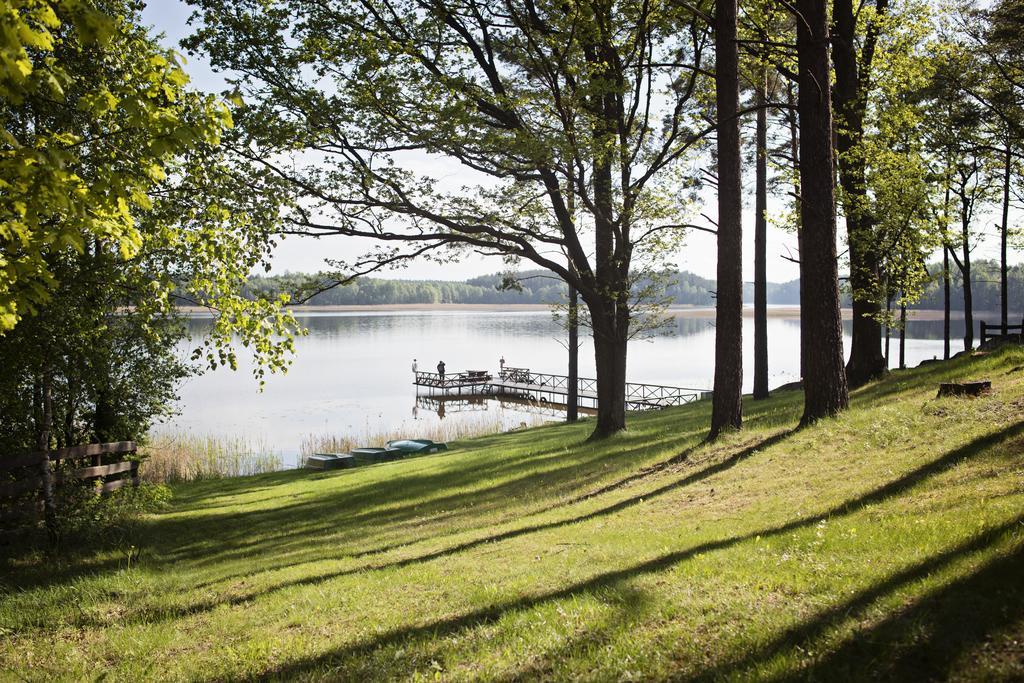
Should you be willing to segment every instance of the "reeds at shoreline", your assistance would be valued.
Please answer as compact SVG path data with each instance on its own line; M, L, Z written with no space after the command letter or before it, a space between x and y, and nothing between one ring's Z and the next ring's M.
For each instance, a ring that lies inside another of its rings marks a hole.
M254 441L236 436L199 435L188 432L174 433L160 433L152 436L140 450L146 458L140 469L140 476L145 481L167 483L250 475L282 470L285 465L281 456L267 448L261 440Z
M151 436L140 452L145 458L140 470L142 480L157 483L170 483L250 475L278 471L291 466L280 453L274 452L262 439L184 432L161 432ZM369 425L361 431L348 434L324 433L306 435L299 444L298 466L302 467L310 455L317 453L339 453L366 446L384 446L388 441L410 438L422 438L440 442L446 442L483 436L509 431L509 424L500 413L482 413L472 419L452 420L436 423L425 421L412 425L406 424L384 428L374 428ZM541 425L545 421L543 415L528 415L512 429L521 429Z

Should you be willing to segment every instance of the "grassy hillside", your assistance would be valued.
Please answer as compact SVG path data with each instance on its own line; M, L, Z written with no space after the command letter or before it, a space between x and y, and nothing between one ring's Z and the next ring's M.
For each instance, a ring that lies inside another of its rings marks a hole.
M794 432L802 398L797 392L746 405L747 428L713 446L702 446L709 404L634 416L629 433L599 445L584 443L588 425L550 427L463 442L447 454L334 473L291 472L179 486L171 508L146 520L137 551L101 551L59 564L26 560L4 566L0 617L0 678L50 680L89 678L227 680L263 677L294 679L661 679L1004 679L1024 677L1024 352L1018 349L902 372L858 392L847 415ZM992 379L995 393L981 399L935 399L937 383L952 377Z

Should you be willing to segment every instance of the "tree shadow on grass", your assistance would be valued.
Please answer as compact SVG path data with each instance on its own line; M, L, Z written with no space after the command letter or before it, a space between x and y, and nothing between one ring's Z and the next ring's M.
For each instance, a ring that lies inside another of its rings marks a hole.
M415 520L418 525L428 519L436 522L442 516L450 520L469 514L477 518L483 510L506 508L509 500L528 494L555 497L607 476L608 471L601 466L607 458L607 453L597 451L582 459L576 457L561 466L550 467L564 457L564 450L560 449L540 457L529 458L520 463L507 463L495 485L468 491L459 489L482 477L452 477L450 473L436 472L406 480L373 480L357 488L300 499L290 505L278 506L271 509L214 515L198 519L190 517L156 519L150 524L154 538L183 539L184 543L166 552L165 559L169 561L189 560L194 567L216 564L269 551L281 554L293 547L310 553L310 540L330 534L335 548L349 535L361 542L366 540L366 528L378 530ZM406 542L380 546L368 551L332 553L338 559L376 554L410 544ZM633 452L643 452L654 444L671 442L663 439L659 442L646 441L625 452L621 461L628 462ZM440 496L432 495L435 491L452 489L456 492ZM214 539L223 550L210 549L210 539ZM319 553L314 560L330 559Z
M292 679L314 671L321 672L333 666L340 666L347 660L367 656L379 648L417 639L441 637L498 620L508 612L530 609L547 602L597 590L639 576L663 571L703 553L726 549L754 539L781 536L837 516L842 516L906 492L918 484L958 463L1000 443L1024 433L1024 420L994 433L978 438L875 489L818 514L797 519L771 528L704 543L682 550L665 554L626 568L607 572L554 591L489 606L460 615L443 618L424 624L404 626L313 656L301 658L264 671L266 677Z
M163 558L169 561L194 560L210 565L258 554L262 547L282 556L292 549L309 549L308 539L330 534L334 551L328 559L357 558L391 551L409 543L400 541L353 552L338 553L346 529L387 528L414 518L418 524L438 510L450 517L469 511L478 516L482 507L506 506L507 500L523 494L565 499L526 512L527 516L541 514L611 491L682 462L705 430L706 407L696 411L689 407L635 415L635 430L624 439L583 447L588 457L574 457L566 467L533 472L545 461L563 459L565 452L565 429L579 429L570 425L557 425L538 430L544 433L541 442L531 441L531 452L513 460L481 457L478 462L461 463L458 471L431 471L427 476L395 470L397 477L362 482L342 492L334 490L322 497L296 496L293 503L271 509L205 515L201 518L157 519L153 526L153 537L181 538L185 541ZM655 448L692 440L693 444L677 455L584 495L567 496L613 473L632 467L633 458ZM246 493L245 486L235 484L225 494L214 486L212 499L192 495L184 507L176 506L178 513L203 509L203 504ZM789 416L791 406L769 410L762 404L753 406L749 423L764 426ZM439 497L424 498L436 490L467 487L488 477L507 478L491 487ZM473 441L475 451L500 444L506 435L496 435ZM357 469L316 476L322 478L351 476ZM220 548L214 552L207 540L215 537ZM406 505L388 506L388 500L400 500ZM527 473L522 478L506 479L522 471ZM283 568L296 563L291 560L274 568ZM175 524L185 529L176 532ZM366 542L362 534L357 541Z
M527 535L551 530L614 514L675 490L691 485L730 469L760 451L786 439L790 432L782 432L768 437L735 453L728 458L659 487L627 498L589 512L562 519L520 527L496 534L492 534L415 556L391 561L348 568L342 570L311 575L278 583L264 589L253 590L241 595L190 604L179 608L161 608L151 611L143 610L133 618L126 617L127 622L143 621L149 623L207 612L223 605L239 605L279 591L297 587L317 585L338 578L373 571L395 570L465 552L481 546L502 542Z
M845 621L861 617L869 607L879 600L937 572L943 571L966 557L990 550L1001 542L1007 534L1024 532L1024 513L998 526L989 529L950 548L899 571L885 579L858 592L850 599L823 610L811 618L787 628L763 645L759 646L742 658L701 672L701 678L718 680L753 676L752 667L769 662L773 657L799 648L801 652L821 649L814 642ZM835 672L849 668L836 664L833 671L815 669L819 675L809 678L833 681ZM989 598L982 591L971 591L965 584L964 589L972 600ZM1017 583L1015 600L1019 603L1024 597L1024 585ZM1012 554L1019 559L1024 550L1024 544L1019 544ZM851 676L856 679L873 678L872 675ZM897 615L888 621L903 620L905 616ZM954 585L969 583L965 579L958 581ZM881 657L890 660L891 652ZM1018 571L1024 571L1023 564L1018 566ZM884 644L895 647L891 640ZM859 661L857 656L848 659ZM865 675L871 671L864 669Z
M613 482L579 495L528 511L522 518L534 517L561 508L572 506L611 492L663 472L673 466L687 463L690 455L703 444L695 443L680 453L662 461L653 464ZM758 451L782 440L787 434L777 434L750 445L722 462L709 466L706 476L712 475L735 464ZM314 561L321 561L325 559L357 559L382 554L415 544L420 541L402 540L394 543L379 545L358 551L336 554L330 557L319 555ZM274 564L261 564L259 572L248 571L221 577L195 585L194 588L202 588L229 580L297 566L304 562L291 560ZM615 512L636 503L698 480L704 476L694 479L689 476L647 494L639 495L611 506L604 514ZM554 522L536 527L524 527L521 533L510 533L509 538L523 534L576 522L579 517L563 522ZM432 536L430 540L436 540L479 528L468 529ZM505 539L489 536L484 542L494 542ZM500 523L487 523L487 527L496 526ZM627 451L622 455L627 458L632 454ZM481 543L470 542L472 548Z
M1008 554L997 557L973 573L934 591L873 627L859 631L833 651L818 660L801 674L812 680L947 680L957 665L971 678L995 680L1024 680L1024 649L1020 642L1024 629L1024 545L1019 544ZM974 653L975 662L964 662L964 656ZM994 641L1001 636L1010 642L1002 644ZM985 659L984 663L977 661L979 653ZM994 670L986 671L979 669L984 665Z
M658 474L672 467L685 463L691 454L703 444L699 440L707 427L698 420L687 420L681 426L678 409L642 416L637 421L645 434L654 433L625 450L606 452L618 444L611 443L597 449L589 448L596 456L555 471L537 472L521 479L503 482L493 487L472 492L473 506L469 509L477 516L480 510L478 499L484 494L501 504L518 491L526 489L535 492L542 489L553 498L560 494L549 485L552 478L568 484L575 490L584 488L592 481L607 477L609 471L594 469L594 465L611 463L629 466L635 455L640 455L651 448L681 441L693 443L672 457L642 468L608 484L525 512L524 517L532 517L588 500ZM377 528L408 520L415 512L418 522L433 509L444 509L450 512L464 503L467 495L463 492L424 501L388 482L388 487L401 492L403 498L412 498L414 502L403 508L371 513L364 519L358 516L345 515L345 527L364 528L366 522ZM274 549L277 554L286 549L285 539L294 539L304 547L308 547L308 534L318 532L304 525L299 528L290 528L270 537L263 536L256 546L242 545L235 550L211 553L201 543L192 549L195 556L204 558L204 563L210 565L255 554L257 547L266 546L271 539L278 544ZM404 540L355 551L333 552L327 555L320 553L305 562L318 562L327 559L355 559L386 553L416 543ZM764 427L781 422L796 415L787 415L791 406L766 410L763 403L752 409L748 424ZM243 528L245 536L261 529L260 515L268 515L277 520L282 509L290 519L295 515L296 509L278 508L273 510L239 513L248 520ZM731 464L777 442L773 437L751 445L729 460ZM270 565L261 562L261 573L296 566L304 562L293 559ZM346 491L342 508L362 507L359 491ZM558 449L550 453L532 456L524 466L536 467L540 460L563 457L563 451ZM252 576L254 572L242 572L206 581L199 588L246 576ZM451 473L434 473L433 477L444 477L445 488L458 488L459 481L453 481ZM375 480L367 485L369 491L377 492L383 484ZM473 480L484 476L480 467L464 469L473 471ZM660 426L673 427L667 436L659 430ZM430 537L435 540L455 533L444 533ZM218 541L223 541L224 532L220 529L217 533ZM507 522L493 521L486 525L491 527ZM302 505L311 506L320 503L306 500ZM477 527L463 528L456 533L463 533ZM339 539L332 544L335 548L344 541ZM320 513L311 509L309 514L315 517ZM331 519L338 519L338 514L330 514ZM189 521L190 530L194 530L193 521ZM436 486L429 484L425 487L433 490ZM506 467L508 463L488 469ZM572 475L563 478L562 471ZM223 526L219 519L214 525Z
M293 547L311 556L304 560L291 559L273 566L260 562L260 572L245 571L189 586L193 589L324 559L353 559L380 554L409 545L407 540L351 552L337 552L338 545L349 542L337 532L349 529L352 542L366 542L365 529L421 520L441 512L450 516L465 513L479 514L483 506L504 506L524 491L556 498L632 465L634 455L678 441L698 433L647 429L603 447L586 449L587 457L566 459L564 466L537 469L565 458L565 436L549 428L548 435L519 458L483 459L457 471L399 472L399 477L371 479L349 488L312 496L283 494L258 500L287 499L293 502L268 509L221 513L207 511L202 501L217 502L234 496L276 490L280 485L299 483L308 477L307 473L281 472L234 479L202 481L186 487L185 506L176 506L175 513L203 510L208 513L200 517L156 517L144 523L137 542L144 554L161 551L160 562L188 561L194 569L249 557L286 554ZM117 558L101 564L69 560L61 571L40 572L38 567L11 565L4 582L19 590L39 589L122 566ZM436 491L467 486L490 477L498 480L494 486L443 496L428 497ZM310 539L321 540L329 536L331 552L324 554L321 544L310 544ZM375 508L392 500L406 503L383 511ZM656 420L644 420L647 427L666 421L667 416L658 415ZM348 470L330 476L347 476L360 470ZM497 435L489 438L499 444L507 435ZM526 515L538 515L542 510L532 509ZM184 611L206 611L201 607Z

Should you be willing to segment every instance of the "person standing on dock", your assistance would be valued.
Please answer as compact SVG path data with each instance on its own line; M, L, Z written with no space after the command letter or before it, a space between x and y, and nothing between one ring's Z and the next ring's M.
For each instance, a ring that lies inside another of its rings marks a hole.
M499 361L500 368L500 372L503 373L505 368L505 360L503 356L502 355Z
M418 371L418 368L417 359L414 358L412 364L412 371L415 377Z
M441 381L443 382L445 373L445 364L442 359L437 365L437 371Z

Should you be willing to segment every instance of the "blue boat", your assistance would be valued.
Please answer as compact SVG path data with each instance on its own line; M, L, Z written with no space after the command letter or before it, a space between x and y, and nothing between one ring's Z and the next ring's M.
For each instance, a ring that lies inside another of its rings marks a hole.
M446 443L440 443L425 439L404 439L402 440L395 440L387 442L387 448L399 450L406 454L430 454L448 450Z

